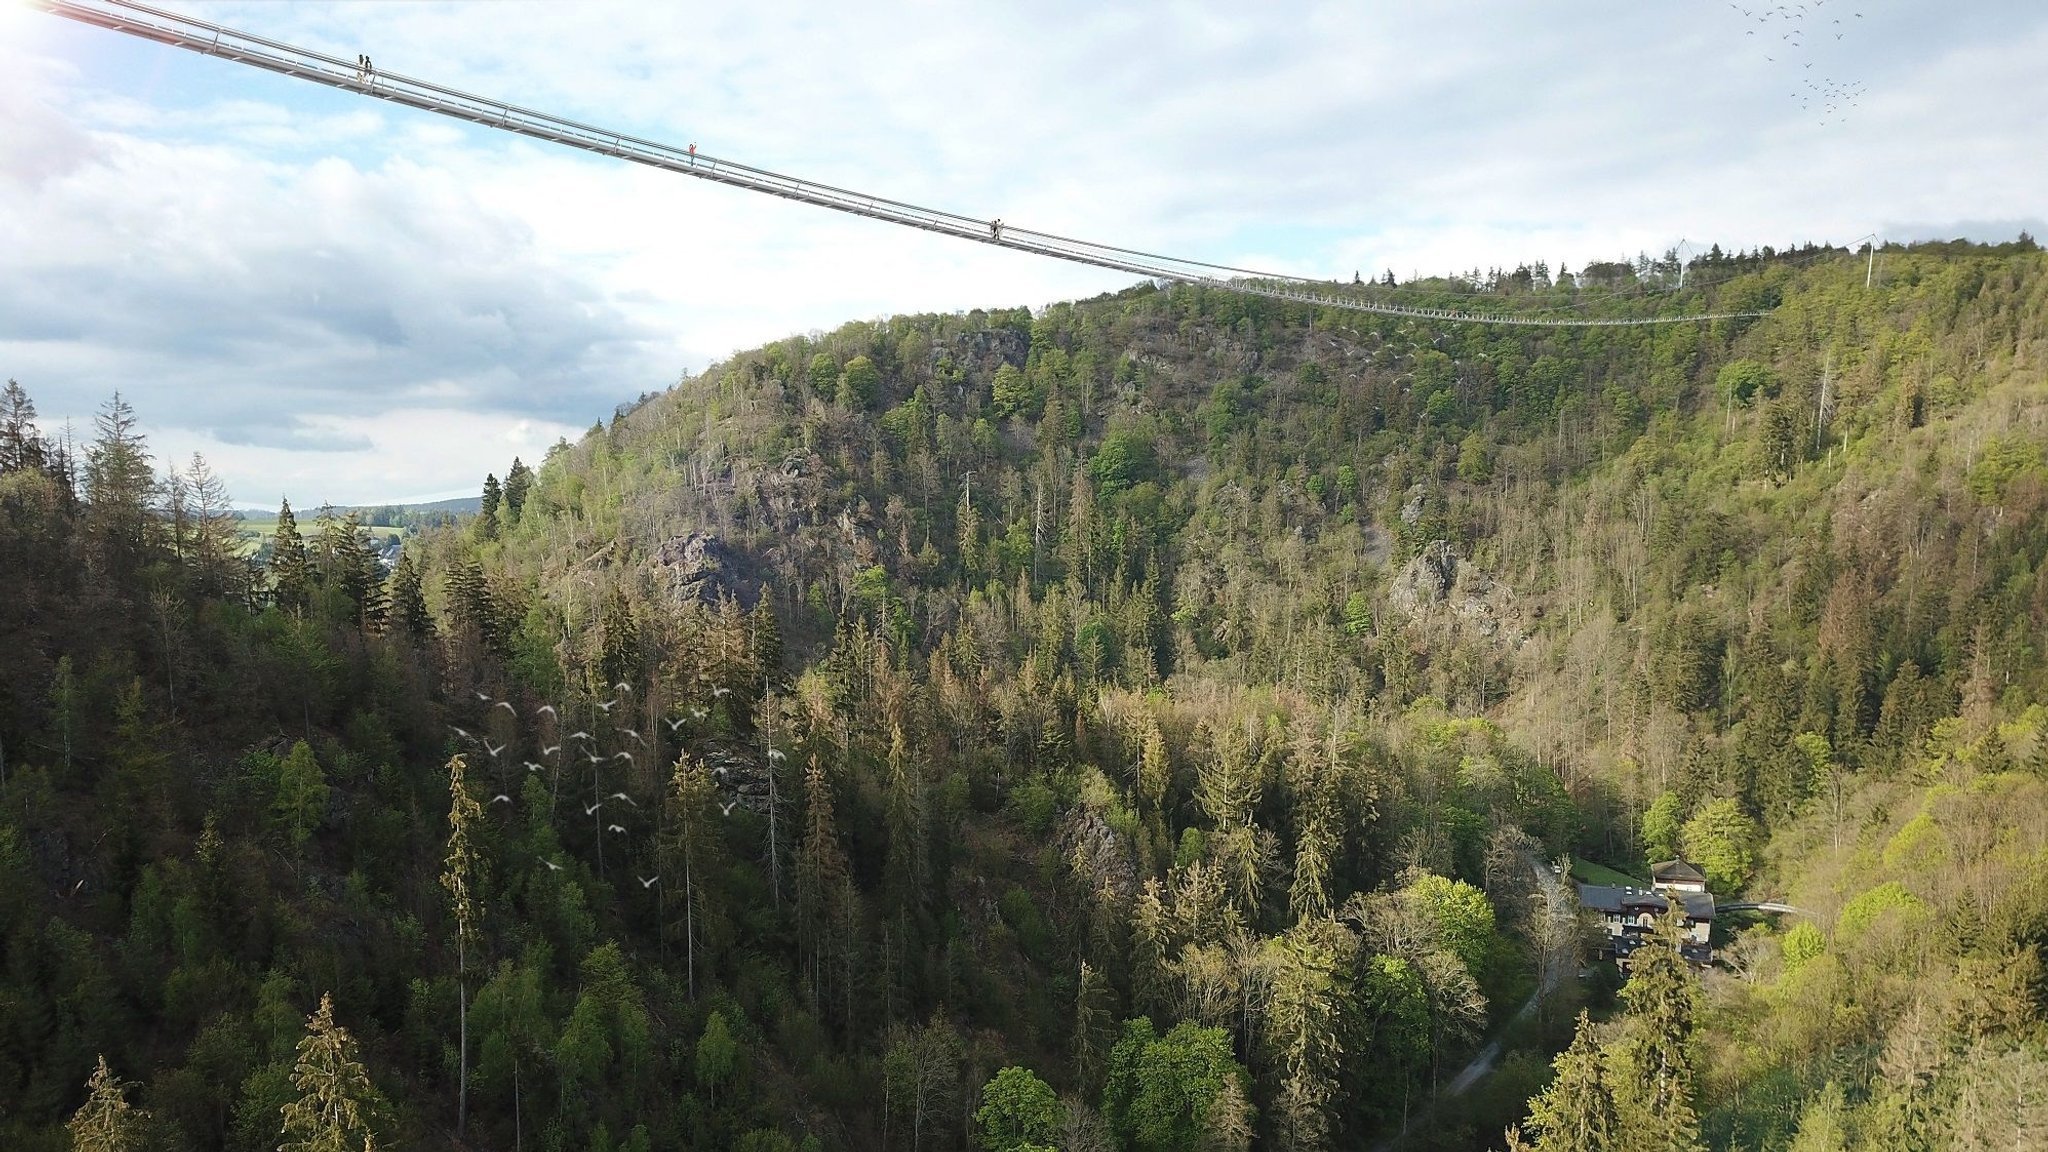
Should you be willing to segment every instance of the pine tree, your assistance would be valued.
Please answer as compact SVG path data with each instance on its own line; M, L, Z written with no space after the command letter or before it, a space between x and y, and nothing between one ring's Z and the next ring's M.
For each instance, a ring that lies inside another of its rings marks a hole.
M600 615L600 649L593 668L598 680L591 688L600 698L608 697L618 682L634 683L638 681L642 667L641 639L639 626L624 590L615 585L609 592Z
M36 425L37 412L31 399L17 381L9 379L4 390L0 392L0 474L45 467L48 457L48 449Z
M195 452L191 457L185 476L192 530L191 557L197 588L203 595L246 594L246 587L238 587L246 570L236 557L236 535L230 499L224 484L201 454Z
M748 633L752 651L756 686L777 684L783 680L783 642L779 624L765 589L748 617Z
M1549 1085L1530 1101L1530 1115L1523 1128L1536 1152L1622 1152L1613 1141L1616 1125L1614 1100L1605 1079L1604 1058L1588 1015L1581 1011L1572 1044L1554 1060L1555 1076Z
M434 633L434 623L424 598L422 573L412 553L404 552L395 566L387 586L390 616L402 631L417 641L429 639Z
M458 754L447 763L450 785L449 836L441 884L448 893L456 927L456 941L458 946L459 1052L458 1139L465 1133L468 1084L468 1071L466 957L474 939L476 919L475 892L479 864L471 840L471 826L482 815L480 806L466 787L466 761Z
M1116 1003L1114 991L1104 973L1084 959L1080 963L1072 1041L1072 1056L1076 1077L1084 1091L1092 1095L1100 1086L1105 1059L1116 1034Z
M1132 915L1130 977L1133 1009L1148 1014L1160 1012L1166 1007L1167 971L1171 948L1170 925L1162 897L1161 886L1157 878L1147 877L1143 883L1135 901Z
M1609 1055L1617 1147L1673 1152L1688 1152L1699 1147L1697 1116L1693 1110L1694 1071L1690 1048L1698 1010L1699 987L1679 948L1683 926L1681 908L1675 901L1654 932L1629 958L1629 978L1620 995L1627 1010L1621 1035Z
M270 565L274 599L278 606L292 612L303 612L308 605L311 587L311 572L304 540L298 530L295 517L287 498L281 505L274 534Z
M822 997L826 950L839 924L843 889L848 876L847 859L840 848L834 819L832 789L821 765L814 756L805 775L806 830L797 850L796 873L799 936L811 964L811 983L814 1005Z
M87 1083L89 1098L67 1123L73 1152L126 1152L141 1145L139 1126L148 1119L148 1112L131 1108L126 1099L127 1085L113 1076L105 1057L101 1054L94 1072Z
M369 1124L381 1101L357 1055L355 1043L348 1031L334 1022L331 993L326 993L307 1024L307 1034L299 1042L291 1084L300 1096L282 1107L282 1141L278 1152L354 1152L359 1137L361 1152L374 1152L377 1146Z
M494 474L487 474L481 497L479 517L477 524L479 536L487 540L497 539L500 533L499 511L502 498L500 483Z
M666 846L669 858L663 869L672 873L680 870L685 898L686 985L692 1000L695 996L695 930L701 880L716 871L718 834L712 824L711 809L716 797L716 786L708 769L700 762L685 755L677 759L672 774L668 801L671 832Z
M156 485L144 436L137 429L137 419L131 406L116 392L95 417L98 435L88 452L85 476L88 500L86 527L94 565L118 588L146 563L156 517L150 508Z
M511 526L520 520L523 508L533 483L533 471L516 456L503 485L500 521L506 526Z

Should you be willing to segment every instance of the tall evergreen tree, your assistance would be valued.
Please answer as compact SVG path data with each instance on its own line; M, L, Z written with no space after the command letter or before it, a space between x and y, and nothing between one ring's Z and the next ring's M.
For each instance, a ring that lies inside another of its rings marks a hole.
M390 617L404 633L418 642L433 636L434 623L424 597L422 572L411 551L402 552L387 585Z
M506 526L516 524L520 518L534 479L532 470L516 456L503 483L500 521Z
M128 1152L141 1146L142 1138L139 1130L149 1113L131 1107L126 1100L126 1085L111 1073L105 1057L100 1055L95 1071L87 1082L88 1098L67 1124L73 1152Z
M311 571L306 546L287 498L281 504L274 533L270 565L274 599L279 607L295 612L303 612L309 603L311 588Z
M468 1085L468 1009L466 960L475 937L477 914L475 892L478 882L479 863L471 838L471 827L481 815L481 808L466 786L466 761L458 754L448 762L450 796L449 833L441 883L449 896L451 912L455 920L458 963L459 1042L458 1139L466 1132Z
M1615 1106L1616 1147L1664 1152L1690 1152L1700 1146L1697 1117L1692 1101L1694 1090L1692 1036L1698 1015L1698 982L1679 950L1683 925L1681 908L1675 901L1650 938L1630 955L1628 980L1620 994L1626 1009L1623 1030L1608 1059Z
M278 1152L354 1152L359 1137L361 1152L374 1152L377 1146L370 1123L382 1101L357 1057L354 1038L334 1021L331 993L324 993L319 1006L307 1023L307 1032L297 1045L297 1059L289 1082L300 1096L282 1107L282 1136Z
M1545 1090L1530 1101L1530 1115L1522 1129L1533 1141L1534 1152L1623 1152L1613 1141L1616 1127L1613 1097L1605 1078L1604 1057L1589 1017L1581 1011L1572 1044L1554 1060L1555 1076Z
M700 887L705 877L715 872L718 832L712 825L711 809L717 792L710 773L702 763L684 755L674 764L668 800L671 835L666 846L670 858L664 869L672 873L680 871L685 899L686 986L692 999L696 996L695 967L696 921Z
M88 452L85 476L88 501L86 527L96 568L119 589L146 564L155 522L152 506L156 485L145 438L139 431L135 411L117 392L95 416L96 438Z
M477 532L485 539L497 539L500 533L500 522L499 517L502 494L500 483L494 474L487 474L481 497Z
M44 467L48 458L48 451L36 424L37 412L28 394L16 380L9 379L4 390L0 392L0 474Z

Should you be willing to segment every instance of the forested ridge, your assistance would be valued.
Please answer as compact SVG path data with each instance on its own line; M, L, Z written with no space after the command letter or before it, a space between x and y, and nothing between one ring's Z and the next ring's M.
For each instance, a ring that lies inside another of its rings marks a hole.
M2027 1147L2048 1117L2048 651L2048 257L2021 243L1886 249L1881 268L1828 248L1708 258L1676 306L1769 310L1762 318L1638 328L1515 329L1361 316L1182 286L1044 307L863 322L737 354L485 483L477 515L416 530L387 574L354 517L285 509L259 564L237 549L228 495L201 459L158 470L136 414L116 396L87 446L50 440L17 383L0 413L0 1144L10 1149L283 1147L1117 1149L1424 1147L1889 1149ZM1800 915L1723 916L1708 972L1652 947L1628 980L1589 962L1591 935L1551 862L1630 873L1677 854L1701 864L1721 899L1776 897ZM1651 261L1434 282L1439 299L1491 296L1594 315L1631 308L1659 269ZM1492 1038L1499 1067L1445 1104L1452 1077Z

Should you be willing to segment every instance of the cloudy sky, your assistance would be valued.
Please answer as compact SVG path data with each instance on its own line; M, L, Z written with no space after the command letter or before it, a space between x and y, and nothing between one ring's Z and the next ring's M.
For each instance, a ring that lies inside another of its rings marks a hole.
M1758 0L1555 3L1091 3L245 4L160 1L189 14L432 81L816 180L1095 241L1314 276L1608 259L1688 242L1738 247L1883 236L2008 238L2048 216L2048 5L1810 0L1797 21ZM768 339L896 312L1038 304L1123 287L1128 277L930 236L528 141L68 22L0 0L0 373L26 385L49 425L89 435L92 410L117 388L136 406L161 464L203 451L244 504L367 502L474 492L483 476L608 416L614 405ZM1801 94L1850 83L1864 94L1836 115Z

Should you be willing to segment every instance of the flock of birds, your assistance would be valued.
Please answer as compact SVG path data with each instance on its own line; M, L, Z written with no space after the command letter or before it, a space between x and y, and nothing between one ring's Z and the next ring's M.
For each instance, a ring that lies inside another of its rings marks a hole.
M1763 38L1766 62L1799 65L1800 90L1788 94L1805 112L1820 108L1819 124L1840 123L1852 108L1858 107L1866 89L1862 83L1812 75L1815 60L1798 60L1795 55L1809 51L1812 42L1841 42L1864 14L1842 8L1838 0L1836 11L1842 15L1823 14L1821 10L1829 0L1797 0L1793 3L1749 8L1737 0L1729 0L1729 8L1760 27L1747 30L1744 35Z
M578 762L588 765L591 778L591 802L582 806L584 816L592 818L599 876L604 874L604 842L607 837L629 836L631 830L624 821L633 821L640 806L625 790L604 793L602 769L621 762L637 766L640 754L655 754L639 731L622 725L614 729L618 736L633 742L641 751L628 748L607 754L599 749L596 735L584 729L561 733L561 712L551 704L534 709L536 721L545 714L555 731L552 743L539 743L548 737L537 737L538 755L552 765L524 759L518 763L529 775L551 774L550 812L559 801L562 770ZM489 737L450 723L449 728L459 738L482 749L500 775L512 771L506 754L512 742L494 743ZM671 735L679 738L682 726L707 720L709 710L693 705L674 718L664 718ZM622 681L612 686L612 698L594 705L607 717L633 693L632 685ZM476 697L492 715L502 707L516 724L521 715L516 705L477 690ZM736 793L714 801L722 816L730 816L741 801ZM495 793L486 806L515 805L514 795L507 791ZM658 871L652 876L633 875L643 889L651 889L662 880ZM714 781L723 793L728 769L720 765L712 769ZM550 874L564 871L564 864L543 857L539 862ZM729 695L731 689L717 685L708 691L714 702ZM766 752L771 762L785 759L781 751L771 748Z

